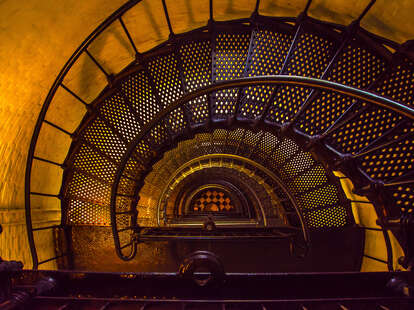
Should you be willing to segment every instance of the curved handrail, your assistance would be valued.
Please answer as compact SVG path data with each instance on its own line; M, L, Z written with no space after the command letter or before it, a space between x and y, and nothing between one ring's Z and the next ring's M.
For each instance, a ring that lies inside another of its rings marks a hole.
M34 230L32 226L30 199L31 192L30 189L31 171L35 154L35 149L39 135L43 122L47 122L45 119L46 113L54 97L57 90L60 86L64 86L62 83L65 77L69 71L76 62L82 53L86 52L91 43L106 29L117 20L119 20L124 28L125 27L122 21L123 14L143 0L130 0L122 6L100 24L82 43L75 51L66 63L58 75L51 88L44 102L38 117L30 144L26 165L25 184L25 210L27 230L30 249L32 256L33 268L37 269L39 263L34 240L33 233ZM171 34L173 34L171 24L169 20L167 9L165 4L165 0L162 0L168 24ZM213 1L210 1L210 21L213 22L213 8L212 10ZM412 114L409 110L405 112L411 115L406 115L412 118ZM390 102L383 102L380 100L386 107ZM62 197L59 195L47 195L60 198ZM58 164L47 160L43 160L52 164ZM136 53L137 51L132 41L131 42ZM131 40L129 34L127 33L128 39ZM404 105L398 108L404 109ZM257 4L255 14L257 14ZM389 46L393 42L388 42ZM71 135L70 133L63 131L68 134ZM84 103L80 98L77 98ZM63 216L62 218L62 225L63 223ZM394 44L393 46L398 46Z
M231 88L237 88L253 86L273 85L288 85L305 87L332 91L361 100L365 101L401 114L411 119L414 119L414 108L411 107L373 93L330 81L300 76L274 75L272 76L267 76L249 77L220 82L212 85L206 86L185 95L171 104L154 116L153 120L143 127L142 131L132 140L123 156L117 169L111 192L111 223L116 251L119 257L123 257L122 253L120 249L119 237L117 233L116 214L116 205L117 189L124 169L135 148L142 139L146 137L155 126L173 111L181 107L190 101L199 97L213 93L213 92Z
M29 244L32 257L33 269L37 269L39 264L38 257L34 241L32 221L31 219L30 194L30 190L31 170L33 162L35 149L41 128L50 104L56 92L67 74L82 53L84 53L91 43L106 29L114 22L120 18L127 11L143 0L130 0L122 6L100 24L81 44L75 51L66 63L55 80L44 102L36 123L30 145L27 159L25 177L25 210L26 222Z
M309 235L305 226L303 215L301 211L297 206L296 199L289 191L284 184L276 174L269 169L251 159L231 154L220 154L220 158L235 159L249 164L257 167L263 171L275 181L282 189L289 198L296 212L297 212L304 236L305 241L309 240ZM203 159L215 158L217 155L213 154L209 154L203 156L194 158L178 168L170 177L166 183L166 184L170 184L175 178L178 172L190 166L194 163L200 161L201 157ZM161 206L160 202L157 206L157 224L160 225L160 210ZM166 187L161 195L164 196L166 191ZM262 213L264 214L263 208Z

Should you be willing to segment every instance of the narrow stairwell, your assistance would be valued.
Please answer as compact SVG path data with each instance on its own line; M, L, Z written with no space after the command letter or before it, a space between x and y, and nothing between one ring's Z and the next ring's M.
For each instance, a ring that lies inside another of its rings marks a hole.
M73 140L63 164L35 156L29 157L29 167L34 160L62 166L64 171L59 195L31 191L29 182L27 196L28 209L33 196L55 197L61 200L63 233L60 239L81 240L82 228L76 226L112 226L116 252L123 261L135 258L139 241L149 243L151 238L165 242L183 235L176 235L170 221L181 223L175 212L161 209L181 194L174 193L172 183L186 179L176 169L201 156L219 156L214 169L238 171L256 183L265 211L251 213L257 229L274 229L280 217L284 225L298 228L305 248L314 249L334 235L344 257L348 255L349 261L330 270L360 270L362 260L372 259L384 264L384 268L392 270L396 265L396 258L390 254L389 241L391 230L401 242L400 232L386 227L387 220L412 211L413 197L406 193L412 191L413 118L411 81L414 74L412 45L409 41L401 46L371 34L358 25L374 1L349 25L334 24L317 20L308 16L309 3L297 18L281 18L258 15L258 3L250 18L226 21L215 21L211 14L208 25L182 34L174 34L167 5L162 2L170 37L167 41L148 51L141 53L121 16L137 4L132 0L109 19L108 24L118 20L135 55L135 60L118 73L111 73L87 47L82 52L108 80L108 85L92 102L87 102L60 80L55 87L63 89L86 107L87 111L79 127L72 133L41 116L40 120ZM375 225L379 235L384 234L388 257L380 257L364 252L364 236L370 227L362 227L355 217L362 207L343 192L349 192L335 175L340 172L351 181L355 193L367 198L373 205L379 221ZM69 255L60 261L61 266L77 260L68 254L79 245L70 241L68 251L57 253L57 257ZM201 160L199 165L207 182L209 177ZM288 242L293 248L299 244L289 235ZM257 262L251 261L252 266L257 266L264 255L258 255ZM200 231L186 231L190 234L203 235ZM321 246L319 257L327 256ZM269 176L268 170L276 176L277 182ZM88 227L85 234L91 234L94 228ZM193 223L200 226L203 222L201 218ZM284 271L281 264L273 271ZM33 239L33 232L29 230L29 239ZM273 237L280 236L280 232L273 232ZM35 255L35 268L39 261ZM231 234L223 235L231 240ZM233 233L233 239L241 237Z

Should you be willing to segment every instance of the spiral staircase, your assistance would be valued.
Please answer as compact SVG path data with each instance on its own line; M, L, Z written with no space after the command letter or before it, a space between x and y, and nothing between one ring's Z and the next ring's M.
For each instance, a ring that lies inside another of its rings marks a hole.
M412 296L414 178L414 120L414 44L410 41L400 45L361 28L360 22L376 2L372 0L348 26L314 19L306 14L313 2L309 0L298 17L273 17L260 14L260 1L253 1L251 17L221 21L214 20L214 1L209 2L208 24L179 34L174 29L173 3L159 1L158 6L169 32L167 40L150 49L139 50L137 38L130 30L137 15L127 15L141 6L148 12L148 3L135 0L128 2L102 23L82 44L65 65L51 89L40 114L30 147L26 173L26 217L34 270L21 271L17 286L21 291L10 303L22 303L37 295L31 302L32 309L130 309L135 307L161 309L185 308L228 309L351 309L409 309ZM110 60L103 60L103 55L116 55L116 49L106 53L93 48L109 27L115 27L124 36L120 39L135 58L120 70L111 70ZM61 218L52 226L32 227L31 211L36 205L57 206L61 208ZM53 237L57 250L48 257L39 257L36 241ZM76 90L76 70L79 63L97 79ZM59 124L59 119L76 114L83 118L73 132ZM37 272L37 268L129 272L125 274L100 274L72 271ZM203 263L211 275L206 279L196 278L195 273ZM80 108L64 108L64 98L71 98ZM180 276L170 273L138 274L130 272L173 272L181 263ZM63 161L44 156L52 150L65 157ZM106 290L92 290L101 281L111 282ZM37 282L35 292L26 289ZM61 183L51 182L46 178L57 178ZM378 271L369 276L361 271Z

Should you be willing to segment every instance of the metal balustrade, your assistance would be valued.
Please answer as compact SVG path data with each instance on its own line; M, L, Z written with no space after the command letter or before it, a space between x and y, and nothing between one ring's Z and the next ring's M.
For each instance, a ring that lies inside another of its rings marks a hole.
M406 85L414 66L411 58L409 42L402 46L369 33L359 26L359 22L376 1L372 1L350 26L336 25L315 20L306 15L310 0L302 14L295 19L262 17L258 14L259 0L250 19L225 22L214 22L213 9L214 1L210 1L210 20L208 25L184 34L174 34L166 3L161 1L170 34L169 40L146 53L140 53L122 16L142 1L129 1L108 18L81 44L60 72L45 101L36 124L28 155L25 184L26 218L34 270L41 264L69 254L65 251L55 257L39 261L33 234L39 230L67 228L68 202L71 198L65 194L77 172L83 181L90 180L111 190L111 212L117 251L125 247L117 241L117 197L123 197L136 206L137 192L152 164L179 140L191 137L194 133L233 126L258 128L292 139L303 149L317 154L317 158L332 170L340 170L352 181L358 192L368 197L375 207L388 251L388 259L384 260L365 254L367 258L382 262L392 269L392 251L388 233L400 229L398 225L389 222L399 217L408 218L414 199L405 193L413 184L412 166L413 118L412 100L402 94L411 92ZM137 58L118 75L114 75L103 67L88 48L112 23L120 23ZM109 86L93 103L87 102L65 85L64 80L81 55L86 55L107 78ZM64 90L87 108L88 116L75 132L70 132L45 117L59 87ZM67 159L62 163L36 155L35 151L41 129L45 124L74 140ZM33 227L31 217L31 196L43 196L62 200L62 224L48 227ZM61 193L36 192L31 190L31 174L34 160L65 169ZM75 162L79 152L85 152L84 158L103 163L112 170L99 175L76 166ZM136 232L136 209L129 214L125 210L129 225L121 230ZM398 234L408 258L412 250L406 233ZM93 132L102 130L112 139L103 150L101 136L93 136ZM121 180L130 182L132 191L122 193L118 189ZM118 114L125 118L125 124L118 126L109 116ZM139 173L124 168L132 158ZM133 248L130 257L135 255L136 239L126 246ZM404 220L404 232L409 230L411 220ZM131 98L131 93L143 94L139 100ZM285 163L293 161L300 151L287 159ZM392 162L386 158L391 156L399 158ZM384 45L396 50L393 55ZM266 45L276 43L271 49Z

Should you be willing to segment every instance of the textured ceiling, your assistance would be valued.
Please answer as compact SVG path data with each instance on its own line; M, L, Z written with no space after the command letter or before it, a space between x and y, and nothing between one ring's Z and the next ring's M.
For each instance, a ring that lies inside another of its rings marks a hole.
M24 177L26 157L32 133L38 113L50 87L61 68L76 48L97 25L126 1L116 0L91 0L87 1L71 0L60 1L48 0L28 0L24 1L2 0L0 4L0 193L0 219L5 231L0 237L0 255L7 259L20 259L30 266L29 252L16 249L27 249L24 222ZM367 29L375 33L400 42L414 37L414 1L408 0L393 1L387 0L378 0L361 24ZM125 21L131 28L131 32L140 50L145 51L168 38L168 30L162 11L161 0L145 0L141 5L125 15ZM91 47L91 51L100 59L107 70L116 73L133 59L133 53L121 36L118 26L108 31ZM178 33L206 24L208 17L208 0L167 0L174 31ZM343 0L314 0L309 10L309 15L319 19L348 24L362 11L368 0L355 1ZM79 90L90 101L105 84L105 80L97 75L86 62L81 60L80 64L68 77L67 82ZM248 17L256 1L227 0L229 1L215 1L215 19L220 20L244 17ZM259 12L264 15L295 16L305 7L306 0L263 0ZM85 111L80 108L72 108L69 102L56 110L62 125L69 129L75 129ZM35 220L45 222L58 219L59 214L56 208L45 213L41 210ZM50 172L43 180L37 179L38 183L49 182L53 188L58 188L60 184L52 179L58 177L58 173ZM60 138L55 134L44 134L45 142ZM46 147L42 153L50 153L53 148ZM60 156L64 156L67 150L62 148ZM66 102L62 94L62 102Z

